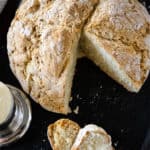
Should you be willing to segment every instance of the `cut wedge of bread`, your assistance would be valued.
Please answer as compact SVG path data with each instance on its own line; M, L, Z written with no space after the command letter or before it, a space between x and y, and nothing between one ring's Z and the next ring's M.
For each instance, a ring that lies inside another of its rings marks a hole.
M100 0L99 5L97 6L95 11L84 28L84 29L80 43L80 47L85 51L86 56L96 63L102 70L115 80L122 85L127 89L132 92L138 92L147 78L149 73L150 65L150 17L145 7L136 0Z
M53 124L51 124L48 128L48 138L50 142L53 149L54 150L71 150L71 148L80 129L79 125L76 123L70 120L66 119L61 119L57 121Z
M44 108L49 111L59 113L66 114L70 112L69 103L71 95L72 80L73 80L75 66L76 64L78 43L83 25L90 15L94 7L98 0L25 0L20 6L12 23L8 33L7 40L8 53L10 62L11 69L21 84L24 90L38 103Z
M105 130L95 125L91 125L93 124L85 126L82 130L81 128L74 143L71 149L72 150L113 150L112 144L111 141L111 137L107 134Z

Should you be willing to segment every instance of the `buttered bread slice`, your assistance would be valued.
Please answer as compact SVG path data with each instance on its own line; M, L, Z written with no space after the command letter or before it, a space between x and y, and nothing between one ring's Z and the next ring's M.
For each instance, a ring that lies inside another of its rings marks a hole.
M13 72L21 84L24 90L31 95L32 98L44 108L48 110L53 112L66 114L70 112L69 105L72 83L77 56L77 48L82 28L86 20L89 16L94 6L97 2L97 0L27 0L23 2L18 10L9 30L7 39L8 41L8 52L10 63L11 68Z
M99 127L96 125L91 124L89 125L88 125L81 129L80 130L74 143L71 149L72 150L114 150L112 146L111 138L106 132L103 128Z
M99 4L84 29L80 43L80 47L84 50L85 54L93 61L106 73L115 80L122 85L127 89L132 92L138 92L147 78L149 73L150 65L150 17L146 9L136 0L100 0Z

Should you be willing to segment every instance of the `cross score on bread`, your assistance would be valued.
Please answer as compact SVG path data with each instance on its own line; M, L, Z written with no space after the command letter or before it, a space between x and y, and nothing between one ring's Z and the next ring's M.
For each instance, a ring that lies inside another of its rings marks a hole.
M41 0L27 0L22 2L21 6L19 8L8 32L8 52L11 69L21 84L23 88L36 102L49 111L66 114L70 112L69 103L71 93L71 89L75 66L77 60L78 46L84 51L85 55L96 63L101 69L131 92L138 92L147 78L149 73L150 63L150 17L146 9L136 0L127 0L125 1L119 0Z

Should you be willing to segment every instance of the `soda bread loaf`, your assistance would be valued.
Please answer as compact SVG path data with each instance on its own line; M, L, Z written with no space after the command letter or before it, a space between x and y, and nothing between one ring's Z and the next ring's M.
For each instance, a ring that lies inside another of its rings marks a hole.
M48 138L51 144L53 150L114 150L112 146L111 139L111 137L107 134L105 130L100 127L97 126L92 124L88 125L81 129L80 128L78 124L70 120L66 119L61 119L52 124L48 127Z
M146 9L136 0L99 0L24 0L18 10L9 30L7 38L8 43L7 46L11 69L21 84L24 90L38 103L44 108L50 111L58 113L66 114L70 112L69 104L73 77L77 58L85 55L97 64L101 69L131 92L138 92L144 83L148 76L150 67L150 17ZM81 53L77 52L77 49L82 49ZM82 31L82 34L79 45L79 39Z
M100 1L94 12L85 27L82 36L80 43L80 47L85 51L86 56L96 63L102 70L115 80L122 85L127 89L132 92L138 92L147 78L149 73L150 65L150 17L146 9L136 0L100 0Z
M85 22L91 13L94 7L98 0L24 0L18 10L9 30L7 38L8 44L7 46L11 69L21 84L24 90L38 103L44 108L48 110L53 112L66 114L70 112L69 103L71 91L72 83L77 56L77 48L82 28Z
M48 138L50 142L53 149L54 150L71 150L71 148L80 129L79 125L76 123L70 120L66 119L61 119L59 120L54 123L50 125L49 124L47 135L48 133Z

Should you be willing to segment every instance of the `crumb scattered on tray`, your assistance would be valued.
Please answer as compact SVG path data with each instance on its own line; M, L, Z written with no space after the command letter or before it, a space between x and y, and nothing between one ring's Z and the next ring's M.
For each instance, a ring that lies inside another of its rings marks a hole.
M79 106L78 106L72 111L76 114L79 114Z

